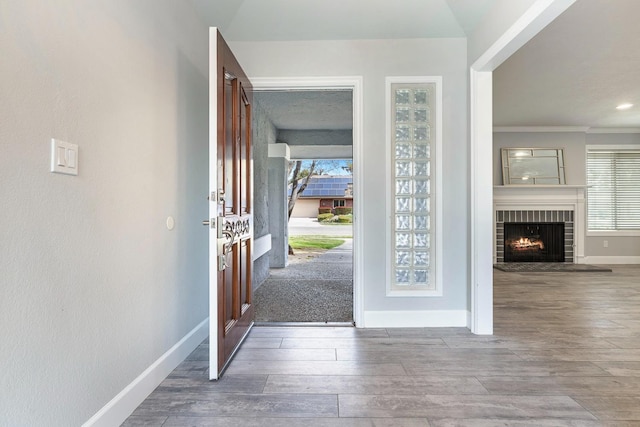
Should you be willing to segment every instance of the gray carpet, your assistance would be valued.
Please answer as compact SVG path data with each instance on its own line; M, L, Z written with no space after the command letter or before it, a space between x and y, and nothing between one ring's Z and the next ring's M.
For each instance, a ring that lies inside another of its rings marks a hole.
M494 268L506 272L611 272L613 271L609 268L587 264L559 263L528 262L526 263L509 262L511 263L502 263L494 264Z
M290 258L290 265L283 269L271 269L269 277L265 281L256 291L254 295L257 322L353 322L353 292L352 243L350 239L345 244L317 256L300 253Z

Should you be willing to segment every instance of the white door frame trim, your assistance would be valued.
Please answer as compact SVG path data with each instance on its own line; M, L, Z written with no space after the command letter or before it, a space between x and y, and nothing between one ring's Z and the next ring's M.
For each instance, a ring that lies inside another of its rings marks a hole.
M476 334L493 334L493 236L492 231L495 224L493 220L493 142L492 137L493 121L492 72L503 62L575 2L575 0L537 0L531 6L491 47L470 66L470 182L471 218L470 231L471 253L470 267L471 321L470 330Z
M492 71L482 72L470 69L470 175L471 243L471 320L470 329L474 334L493 335L493 248L493 168L492 164L493 152L492 129L493 125L492 114Z
M353 98L353 186L354 200L353 215L354 219L353 226L353 257L354 261L353 280L354 287L353 314L356 327L362 327L364 323L364 292L363 273L364 269L363 250L363 212L361 199L362 195L363 173L362 161L363 157L363 131L364 127L363 116L364 99L363 94L363 76L337 76L335 77L285 77L281 78L259 77L250 77L254 91L275 90L294 90L343 89L352 90Z
M209 118L209 194L217 189L217 173L212 172L217 170L217 132L218 128L217 111L218 83L217 38L217 27L210 27L209 32ZM217 265L217 234L209 229L209 329L210 350L209 355L209 380L217 380L219 369L218 362L218 318ZM215 201L209 200L209 221L214 220L217 216L217 208Z

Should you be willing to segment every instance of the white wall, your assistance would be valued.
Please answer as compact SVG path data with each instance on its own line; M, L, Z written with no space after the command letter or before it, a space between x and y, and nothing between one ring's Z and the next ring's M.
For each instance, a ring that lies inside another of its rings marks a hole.
M208 66L207 61L208 31L181 0L73 0L50 2L25 0L0 3L0 121L0 325L2 373L0 377L0 426L80 426L172 346L208 316L207 231L199 222L207 217ZM75 177L49 173L51 137L79 144L79 175ZM169 214L175 218L176 228L170 232L164 224Z
M365 311L432 310L467 310L468 239L467 234L468 214L467 74L466 39L425 39L376 41L234 42L229 44L249 77L355 76L364 76L364 157L360 165L353 166L363 168L364 179L361 198L364 213L363 224L364 230L363 243L365 264L363 281L366 285L364 307ZM444 216L444 296L440 298L386 298L386 253L388 246L385 212L381 207L388 203L385 191L385 180L389 167L385 162L386 145L385 140L385 76L420 76L443 75L443 95L444 187L443 192Z

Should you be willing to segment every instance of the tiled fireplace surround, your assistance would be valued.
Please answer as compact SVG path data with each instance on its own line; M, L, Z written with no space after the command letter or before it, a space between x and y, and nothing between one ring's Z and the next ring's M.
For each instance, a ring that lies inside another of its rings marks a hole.
M585 186L561 185L512 185L508 186L494 186L494 262L504 262L504 224L509 222L528 223L561 222L565 223L565 262L572 263L584 263L584 240L585 206L584 202Z

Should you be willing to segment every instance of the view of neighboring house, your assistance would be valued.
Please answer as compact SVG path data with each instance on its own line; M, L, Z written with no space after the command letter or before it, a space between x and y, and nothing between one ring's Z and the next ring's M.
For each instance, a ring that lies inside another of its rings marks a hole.
M307 186L297 200L291 216L298 218L315 218L320 213L339 213L340 208L353 208L353 194L352 187L353 179L352 175L342 175L338 176L328 175L320 175L311 177Z

